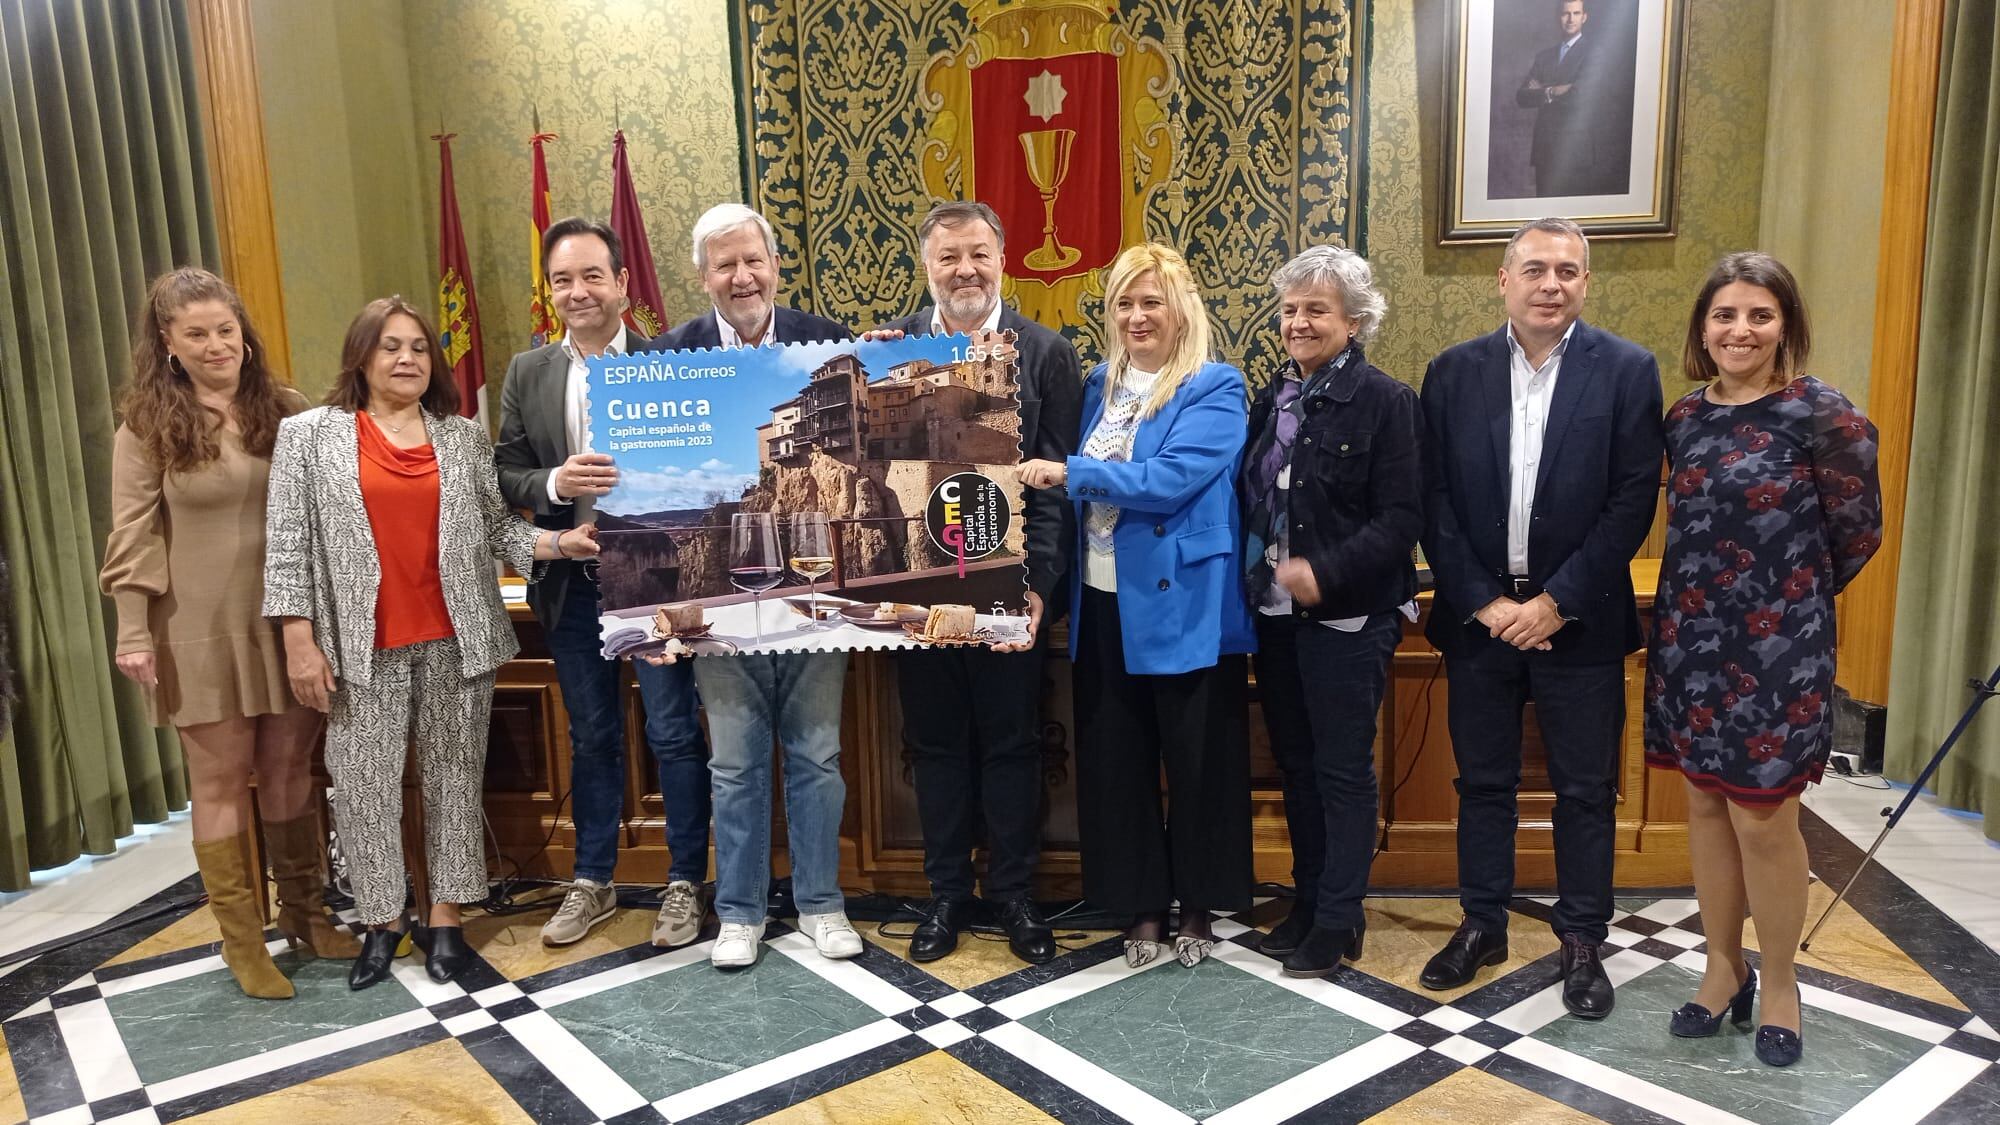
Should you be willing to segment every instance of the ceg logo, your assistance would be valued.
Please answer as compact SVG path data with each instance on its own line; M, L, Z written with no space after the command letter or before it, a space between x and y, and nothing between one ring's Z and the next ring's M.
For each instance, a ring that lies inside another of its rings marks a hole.
M1005 493L998 483L982 474L968 472L953 475L940 482L932 491L925 512L926 529L938 548L955 558L959 576L964 577L966 563L984 558L998 551L1004 544L1013 517Z

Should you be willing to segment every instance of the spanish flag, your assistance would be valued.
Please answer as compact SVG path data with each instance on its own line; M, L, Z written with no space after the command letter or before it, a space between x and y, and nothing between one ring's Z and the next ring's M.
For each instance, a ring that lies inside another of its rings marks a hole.
M552 223L552 203L544 151L544 142L557 139L557 134L537 132L531 136L532 156L532 222L530 262L532 271L530 316L531 346L538 347L560 339L563 331L553 311L553 302L542 257L542 241L544 233Z
M440 233L439 242L438 327L445 366L449 368L460 393L460 413L487 422L484 364L479 332L478 311L455 190L450 143L455 134L443 133L431 137L440 144Z
M629 274L628 300L624 318L630 331L648 339L660 335L668 326L663 315L663 303L657 274L631 175L625 135L620 128L614 135L613 173L614 177L610 223L622 246L624 262Z

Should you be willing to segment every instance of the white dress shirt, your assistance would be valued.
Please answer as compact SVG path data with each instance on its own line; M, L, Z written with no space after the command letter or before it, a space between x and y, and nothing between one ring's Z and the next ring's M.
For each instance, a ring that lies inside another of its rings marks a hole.
M1510 415L1510 483L1507 526L1507 553L1509 574L1525 575L1529 574L1529 534L1548 415L1563 357L1574 330L1573 322L1539 368L1532 366L1509 324L1506 337L1510 359L1511 402Z
M713 314L718 327L719 346L726 347L745 346L745 341L741 335L717 309ZM771 337L775 324L775 305L770 312L763 331L759 336L760 344L769 344L774 342Z
M998 330L1002 309L1002 302L996 299L987 317L974 331L987 332L994 332ZM932 335L948 334L950 330L945 326L939 309L934 305L931 320Z
M574 336L565 333L561 345L569 361L564 398L564 425L571 455L589 452L589 417L585 383L586 358L574 342ZM602 354L609 356L625 355L628 346L627 329L621 320L615 335ZM574 501L557 494L556 473L550 472L546 490L552 503L566 505Z

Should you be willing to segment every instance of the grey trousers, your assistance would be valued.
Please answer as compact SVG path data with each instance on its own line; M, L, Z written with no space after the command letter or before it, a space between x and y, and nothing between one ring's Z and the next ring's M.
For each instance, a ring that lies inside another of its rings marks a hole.
M446 638L374 653L370 684L343 683L331 698L325 750L334 814L360 921L371 926L391 923L401 914L405 899L405 866L401 833L403 776L407 748L414 743L422 789L430 897L434 902L482 902L489 894L482 836L482 786L495 675L462 676L457 642Z

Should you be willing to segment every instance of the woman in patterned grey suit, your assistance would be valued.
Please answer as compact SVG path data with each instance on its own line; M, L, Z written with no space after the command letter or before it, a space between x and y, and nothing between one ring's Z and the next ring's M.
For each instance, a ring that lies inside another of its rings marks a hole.
M422 783L432 906L425 938L428 975L443 983L468 961L458 905L488 896L481 832L481 782L495 672L518 648L492 572L496 557L534 579L534 561L595 556L594 528L544 531L510 513L498 492L488 434L478 422L457 415L458 393L449 376L431 377L439 340L423 316L400 296L371 301L348 329L339 376L324 406L287 418L279 431L270 474L264 615L282 620L289 679L298 699L330 715L325 752L337 822L362 922L371 927L348 983L357 990L385 979L402 935L405 871L400 837L402 775L407 746L414 742Z

